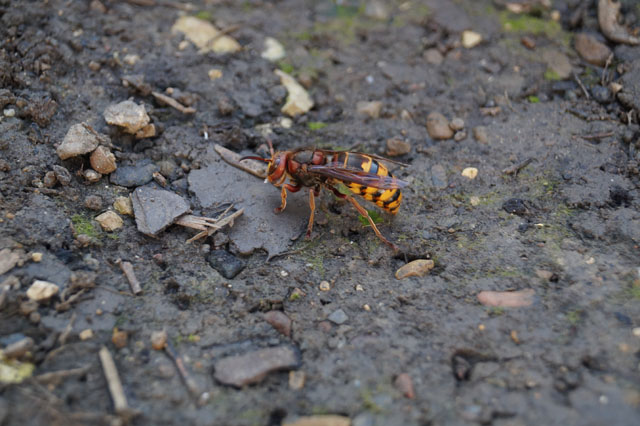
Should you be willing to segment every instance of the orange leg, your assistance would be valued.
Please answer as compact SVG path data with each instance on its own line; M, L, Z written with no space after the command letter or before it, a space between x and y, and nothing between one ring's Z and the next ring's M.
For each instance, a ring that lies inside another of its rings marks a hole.
M288 189L290 192L296 192L300 190L302 186L298 186L289 184L284 184L283 186L282 184L281 195L281 205L275 209L275 213L279 213L283 211L286 206L287 192Z
M309 191L309 199L310 211L311 211L307 229L306 238L310 240L313 227L315 210L315 202L314 193L315 191L312 187Z
M368 222L372 227L377 236L387 245L395 251L399 248L394 244L385 238L380 232L372 219L366 209L361 206L354 198L350 196L345 197L351 202L361 215L367 218Z

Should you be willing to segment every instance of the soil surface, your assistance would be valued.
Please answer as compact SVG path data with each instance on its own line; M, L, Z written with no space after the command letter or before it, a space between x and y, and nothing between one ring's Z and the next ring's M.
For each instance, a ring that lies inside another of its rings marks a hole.
M175 2L160 0L26 1L0 0L0 425L48 424L389 425L492 424L637 425L640 418L640 48L637 44L638 2L586 1L328 1L272 0ZM318 198L312 239L305 239L309 211L307 190L289 194L287 208L279 215L280 190L220 159L217 144L242 155L269 156L268 140L280 151L306 146L390 156L407 166L388 164L394 175L408 183L398 215L372 211L381 233L400 247L391 251L350 204L326 191ZM199 231L175 223L188 209L193 217L217 218L243 210L232 225L188 243ZM281 111L289 96L276 68L293 76L313 99L313 108L295 115ZM201 48L173 26L182 17L194 17L223 31ZM110 107L129 100L146 112L133 130L113 125ZM396 270L420 258L430 270L398 280ZM613 14L617 40L598 21L598 6ZM267 37L275 38L285 51L265 56ZM142 290L137 292L124 272L129 265ZM121 385L107 373L111 354ZM76 136L78 145L62 144Z

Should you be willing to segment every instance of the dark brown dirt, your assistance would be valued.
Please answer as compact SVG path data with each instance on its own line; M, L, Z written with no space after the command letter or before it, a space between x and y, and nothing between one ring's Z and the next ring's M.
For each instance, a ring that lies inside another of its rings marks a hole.
M539 2L522 14L507 13L503 1L192 1L0 1L0 250L20 254L20 262L0 276L0 307L0 348L30 336L35 346L21 360L35 366L32 376L85 367L83 371L52 382L29 378L18 384L0 383L0 424L175 424L278 425L301 416L336 413L350 418L353 425L490 424L635 425L640 417L640 141L639 137L640 47L610 43L599 32L596 1L555 1L551 10ZM327 193L320 197L312 241L304 240L308 212L306 191L289 195L289 207L276 217L280 190L222 162L212 147L216 142L244 155L266 155L267 134L280 151L309 146L386 154L386 140L397 137L411 144L411 152L396 159L409 165L394 172L409 182L399 214L392 219L381 213L380 231L401 247L395 254L361 223L354 208ZM166 189L187 199L194 215L214 217L231 204L246 211L231 229L187 245L195 231L173 225L153 239L139 232L133 217L123 216L125 226L114 232L103 231L93 219L138 185L119 186L106 176L90 184L81 175L90 166L88 155L61 161L55 151L70 127L84 121L109 138L119 167L133 166L127 173L160 171L167 181ZM249 354L270 347L284 347L296 356L305 381L302 387L285 371L271 372L258 383L239 388L223 385L215 380L215 365L220 359ZM228 30L243 48L232 54L201 53L170 27L186 12ZM159 136L138 140L105 123L104 109L130 98L146 107ZM282 127L286 91L273 71L279 67L306 84L315 108ZM116 415L98 355L103 345L112 353L134 418ZM615 57L606 70L584 62L573 48L572 36L585 31L610 46ZM482 306L477 297L480 291L530 290L535 294L531 306L512 308ZM426 132L426 117L432 112L463 119L466 137L437 141ZM168 354L151 348L151 333L164 329L194 382L185 384ZM36 279L56 283L62 291L47 304L27 304L26 291ZM396 280L395 271L410 260L433 258L436 267L426 276ZM266 36L282 42L288 55L274 64L261 57ZM131 261L144 293L133 297L117 260ZM155 100L150 91L164 93L170 87L176 100L198 111L187 115ZM266 311L280 310L291 320L289 337L264 318ZM635 1L622 1L622 24L637 25L640 9ZM380 116L374 119L356 111L360 101L382 101ZM460 42L464 29L482 33L483 43L467 49ZM225 271L212 268L211 250L225 250ZM412 381L414 399L394 383L400 374ZM86 207L85 199L99 196L103 207ZM474 180L461 175L468 166L479 170ZM126 331L127 340L111 341L115 331ZM560 74L565 59L572 68L565 79ZM220 69L222 77L211 81L209 70ZM94 337L81 341L80 333L89 328ZM611 93L611 82L622 84L620 93ZM0 356L0 368L14 365ZM123 84L124 77L141 85Z

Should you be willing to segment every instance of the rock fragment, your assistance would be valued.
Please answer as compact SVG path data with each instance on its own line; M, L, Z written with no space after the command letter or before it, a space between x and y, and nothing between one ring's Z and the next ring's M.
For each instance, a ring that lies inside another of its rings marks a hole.
M408 399L415 399L415 394L413 384L411 377L406 373L401 373L395 378L394 383L395 387Z
M83 174L84 178L90 183L95 183L99 181L101 179L102 175L94 170L92 169L86 169Z
M341 309L337 309L328 316L327 319L337 325L340 325L348 321L348 317L345 312Z
M110 149L104 146L98 146L93 152L90 157L90 163L93 169L102 174L108 174L113 172L117 168L116 164L116 160L114 154L110 150Z
M239 387L261 382L269 373L280 370L289 370L297 368L300 362L299 356L299 352L291 346L277 346L254 351L240 355L231 356L223 358L215 363L215 372L214 376L216 380L223 384Z
M313 101L307 91L290 75L278 69L273 72L280 77L281 83L287 89L288 93L287 99L285 104L281 109L282 112L292 117L308 112L314 105Z
M345 416L335 415L325 414L327 415L318 415L299 417L293 421L286 421L282 423L282 426L349 426L352 424L350 418Z
M246 266L246 262L230 253L225 250L212 250L207 257L209 264L224 277L228 279L232 279L242 271Z
M264 314L264 318L266 322L270 324L275 329L283 335L287 337L291 337L291 329L292 321L284 312L276 310L272 310Z
M146 163L141 163L131 166L122 166L117 168L110 176L111 183L121 186L130 187L135 187L144 185L150 182L153 178L153 173L157 171L158 169L156 165L150 162Z
M391 138L386 141L386 154L391 157L400 156L408 154L411 150L411 144L407 141L403 139L399 138Z
M71 181L71 175L70 173L65 167L57 165L53 165L52 168L56 178L57 182L61 184L63 186L68 186Z
M579 55L587 62L597 66L604 66L607 60L610 56L612 52L607 45L599 41L592 36L584 33L578 33L575 37L574 46Z
M199 48L199 53L205 53L211 51L218 53L233 53L240 50L241 46L236 40L229 36L221 34L217 28L207 21L191 16L182 16L176 21L172 27L172 33L180 32L184 34L187 39Z
M63 160L91 152L97 148L100 142L105 140L86 123L79 123L71 126L61 143L56 150L59 157Z
M434 65L439 65L443 62L444 58L442 54L438 49L434 48L430 48L425 51L423 56L427 62L428 63Z
M120 214L125 215L133 216L133 209L130 197L120 196L116 198L113 204L114 209Z
M467 30L462 32L461 40L463 47L469 49L474 47L481 43L483 39L482 35L473 31Z
M358 101L356 107L356 109L359 114L367 116L371 118L376 119L380 117L380 113L383 105L381 101Z
M14 268L19 262L21 257L19 251L13 251L8 248L0 250L0 275L2 275Z
M271 37L267 37L264 42L265 50L261 53L261 57L272 62L278 61L286 56L285 50L282 44L277 40Z
M150 120L145 108L144 105L139 105L131 100L127 100L114 105L110 105L104 112L104 116L105 120L108 124L120 127L127 133L134 134L149 124Z
M465 125L464 119L457 117L453 119L452 119L449 125L452 130L457 131L464 129Z
M461 174L461 175L471 180L475 179L477 177L478 173L478 169L473 167L468 167L464 169L463 170Z
M93 338L94 334L92 330L93 329L86 329L82 331L81 331L78 336L81 341L85 341Z
M435 265L433 260L429 259L418 259L408 263L397 270L395 275L396 279L401 280L410 277L414 276L421 277L427 274Z
M535 293L533 289L528 289L524 290L508 292L490 291L481 291L477 296L479 302L485 306L498 307L508 307L513 308L530 306L534 300Z
M151 337L152 348L155 350L163 350L166 346L168 339L168 334L165 329L160 331L156 331L152 332Z
M86 197L85 196L84 205L85 207L91 210L101 210L103 205L103 201L101 197L97 195L90 195Z
M484 144L488 143L488 135L487 128L484 126L478 126L473 129L473 134L475 139L480 143Z
M109 210L97 216L95 219L101 226L103 230L110 232L120 229L123 225L123 220L118 214L113 211Z
M39 280L35 280L26 293L27 297L32 300L36 302L43 303L50 299L59 292L59 287L55 284L50 282Z
M433 112L428 115L426 124L429 135L432 139L439 140L450 139L454 135L454 131L450 128L449 123L445 116L438 112Z
M138 230L144 234L151 236L156 236L170 225L174 223L176 219L190 211L189 205L181 196L169 191L147 187L139 187L132 194L132 203Z

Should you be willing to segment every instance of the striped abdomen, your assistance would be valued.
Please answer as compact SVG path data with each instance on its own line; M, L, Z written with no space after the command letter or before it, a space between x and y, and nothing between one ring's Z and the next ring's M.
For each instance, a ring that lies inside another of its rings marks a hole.
M370 201L393 214L397 214L402 198L401 190L397 188L391 189L382 189L351 182L342 181L354 193L360 195L366 200ZM330 161L340 167L355 169L380 176L393 176L386 166L380 163L376 160L364 154L344 152L333 155Z

